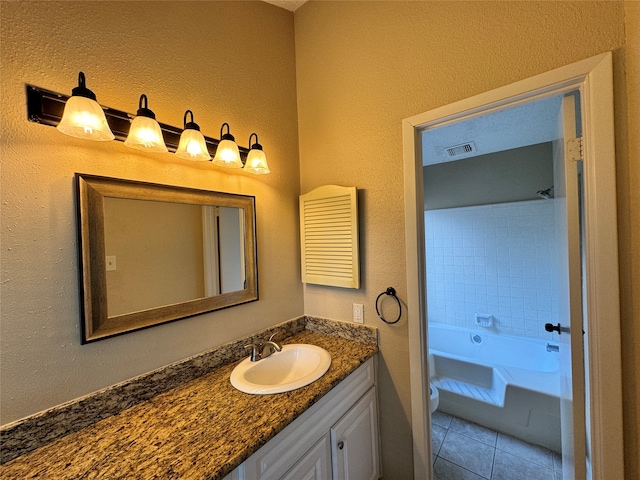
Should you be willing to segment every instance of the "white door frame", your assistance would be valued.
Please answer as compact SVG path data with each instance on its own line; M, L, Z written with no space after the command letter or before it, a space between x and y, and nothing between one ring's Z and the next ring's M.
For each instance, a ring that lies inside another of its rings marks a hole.
M612 57L611 51L509 85L414 116L403 120L403 131L408 322L414 462L414 479L431 478L431 457L428 382L422 381L429 378L427 360L428 350L426 317L426 287L424 236L423 182L420 132L425 128L470 118L481 113L518 104L538 97L580 89L582 114L584 155L584 194L586 258L586 307L589 332L587 350L589 397L590 411L587 441L590 445L592 478L602 480L624 478L621 357L617 242Z

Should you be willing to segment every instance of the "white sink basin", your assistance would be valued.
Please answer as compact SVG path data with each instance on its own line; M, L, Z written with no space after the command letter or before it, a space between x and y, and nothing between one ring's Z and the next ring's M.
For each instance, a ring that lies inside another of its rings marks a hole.
M265 358L252 363L248 358L239 363L232 372L230 378L231 384L237 389L243 392L253 394L272 394L290 391L310 384L325 374L331 363L331 355L321 347L307 344L291 344L282 346L282 352L276 352Z

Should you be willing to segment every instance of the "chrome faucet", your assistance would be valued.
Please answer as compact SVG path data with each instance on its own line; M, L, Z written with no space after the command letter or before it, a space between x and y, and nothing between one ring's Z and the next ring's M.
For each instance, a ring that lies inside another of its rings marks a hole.
M263 343L254 343L246 345L245 344L245 348L251 348L250 362L256 362L264 358L266 358L275 352L279 352L283 349L277 342L273 341L274 333L269 338L269 340Z
M263 345L259 344L252 343L252 344L245 345L244 348L250 348L252 349L250 359L251 362L255 362L259 360L260 360L261 356L260 347Z
M264 343L262 347L261 358L265 358L269 356L275 352L280 352L282 349L281 345L272 340L275 335L275 333L270 336L268 341Z

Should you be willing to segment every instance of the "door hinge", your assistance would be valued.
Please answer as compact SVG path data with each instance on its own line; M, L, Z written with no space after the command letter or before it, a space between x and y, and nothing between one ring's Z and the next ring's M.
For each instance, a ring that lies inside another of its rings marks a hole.
M567 160L576 161L583 159L583 146L582 137L578 137L567 140L566 145L566 152Z

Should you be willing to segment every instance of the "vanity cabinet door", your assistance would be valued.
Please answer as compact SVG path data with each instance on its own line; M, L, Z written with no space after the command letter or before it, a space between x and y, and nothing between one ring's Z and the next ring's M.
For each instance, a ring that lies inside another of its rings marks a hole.
M327 480L331 478L331 447L329 434L327 433L279 480Z
M378 478L379 470L378 438L375 381L375 363L372 357L318 402L306 411L246 460L223 480L306 480L359 479ZM334 438L337 434L348 446L349 457L345 459L344 452L337 448ZM348 469L342 468L341 472L351 472L351 477L335 471L339 451L339 461L344 464L349 461ZM367 474L359 474L355 468L363 469ZM367 464L358 467L359 461Z
M331 429L332 467L334 480L377 480L380 476L377 405L375 388L371 388Z
M226 476L225 476L223 480L243 480L244 478L244 473L242 465L241 465Z

